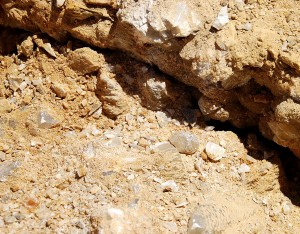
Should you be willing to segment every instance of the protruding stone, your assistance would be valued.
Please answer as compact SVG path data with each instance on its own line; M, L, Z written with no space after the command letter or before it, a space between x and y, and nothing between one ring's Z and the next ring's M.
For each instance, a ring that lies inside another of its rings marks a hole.
M60 8L61 7L64 5L65 1L66 0L56 0L56 7Z
M31 56L33 52L34 44L31 37L29 37L23 41L17 48L18 49L18 53L25 56L25 57L29 57Z
M0 99L0 114L5 113L7 113L11 111L12 110L12 106L11 105L7 99Z
M207 116L207 117L222 121L223 122L228 120L229 118L229 112L224 109L222 105L222 104L215 100L209 98L205 96L203 96L199 99L198 104L198 105L203 115Z
M173 35L171 36L180 37L186 37L192 34L200 29L201 25L201 21L198 15L191 9L189 7L185 1L175 2L177 1L171 1L169 6L169 10L163 14L161 14L161 18L166 28Z
M164 112L159 111L155 113L155 116L160 127L162 128L166 126L167 126L170 121L168 117Z
M77 49L69 53L68 58L69 62L69 66L80 75L83 75L98 71L103 60L97 52L87 47L82 47L84 48Z
M216 144L212 142L208 142L205 147L205 151L209 159L213 160L214 161L218 161L225 156L225 152L226 150L222 147L217 144Z
M180 153L188 154L192 154L196 152L198 149L200 144L199 140L197 136L191 133L187 132L177 132L172 134L169 140L176 148Z
M161 184L162 187L164 192L178 192L179 189L175 181L171 180L170 180L168 181L167 181Z
M250 172L250 167L247 165L243 163L244 164L241 164L238 170L239 175L240 174Z
M115 118L119 115L126 111L128 108L127 97L125 93L119 83L114 79L113 74L110 73L107 69L108 68L103 67L99 73L98 75L97 90L97 94L103 104L102 108L105 115L106 115L111 118Z
M188 234L200 234L205 233L206 229L205 218L200 214L196 213L192 213L188 224Z
M161 154L170 153L178 153L177 149L171 144L168 142L159 142L154 145L151 145L150 148L152 152L156 152Z
M53 83L51 86L51 90L55 93L57 97L62 98L66 98L68 92L67 91L66 86L65 88L63 84L55 83Z
M216 19L212 25L215 29L220 30L229 22L228 10L227 6L225 6L221 8Z
M155 74L155 78L154 76L148 77L152 74L145 74L147 75L141 77L138 81L142 95L143 102L142 104L149 108L153 110L159 110L164 108L167 107L174 98L174 95L171 90L171 86L172 86L171 82L164 77L165 76Z
M20 164L17 160L16 162L10 162L2 163L0 166L0 179L4 179L3 178L10 175L12 171L16 169L16 168L21 165Z

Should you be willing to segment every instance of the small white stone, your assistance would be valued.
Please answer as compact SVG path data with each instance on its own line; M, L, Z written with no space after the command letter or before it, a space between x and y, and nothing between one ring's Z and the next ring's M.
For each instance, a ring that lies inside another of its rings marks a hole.
M288 52L288 41L284 41L282 47L282 51L287 52Z
M56 6L60 8L61 7L64 5L65 1L66 0L56 0Z
M40 113L39 111L38 119L38 123L40 128L50 128L48 129L56 127L61 123L46 111L41 111Z
M155 177L154 176L153 181L158 183L161 184L162 183L162 179Z
M252 24L248 22L244 25L243 29L247 31L251 31L252 27Z
M173 133L169 139L170 143L175 146L177 150L181 153L187 154L191 154L195 153L198 149L200 145L200 144L199 140L197 136L189 132L179 131L181 132L177 132Z
M175 181L171 180L170 180L168 181L167 181L161 184L161 185L163 189L163 191L170 192L178 192L179 189Z
M207 155L210 159L214 161L218 161L222 158L225 157L225 152L226 150L222 147L212 142L208 142L205 147L205 151Z
M289 205L285 202L282 204L282 210L284 214L288 214L289 213L291 209Z
M225 6L221 8L216 19L212 25L215 29L220 30L229 22L228 10L227 6Z
M130 174L127 178L129 180L133 180L135 178L134 174Z
M19 65L18 70L20 71L24 69L25 67L26 69L26 64L23 63Z
M244 164L241 164L238 170L239 175L240 174L250 172L250 167L247 165L243 163Z
M206 131L213 131L215 127L213 126L207 126L203 129Z
M124 212L122 210L115 208L109 208L107 211L107 215L108 219L120 219L124 217Z

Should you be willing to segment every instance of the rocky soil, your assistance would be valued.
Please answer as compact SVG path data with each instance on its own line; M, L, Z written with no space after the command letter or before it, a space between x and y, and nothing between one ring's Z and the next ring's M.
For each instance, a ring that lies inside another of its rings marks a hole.
M93 50L75 39L61 45L44 36L18 32L15 36L18 49L13 55L1 55L1 92L0 195L0 227L1 233L201 233L300 233L298 198L295 187L289 187L280 159L287 151L276 150L272 144L270 146L255 133L247 133L240 138L231 131L216 131L213 126L205 124L206 117L197 109L197 90L191 92L191 87L185 86L146 64L139 62L119 52ZM9 30L10 37L15 34Z
M0 24L36 32L41 30L59 41L66 40L70 35L97 47L120 49L127 52L141 60L157 66L164 72L187 84L197 88L202 93L198 103L202 113L209 118L230 122L237 127L259 126L261 133L278 144L291 149L296 155L300 156L299 120L300 112L299 104L300 44L299 38L300 4L297 0L288 1L282 0L231 0L225 1L215 0L207 2L196 0L145 0L141 1L131 0L63 0L49 1L27 0L16 1L2 0L0 4Z
M1 0L0 5L0 24L20 29L0 28L0 233L260 233L300 233L299 160L290 153L300 156L300 134L299 81L300 70L299 1L212 1L206 2L193 0L175 1L60 0L52 1L23 0L19 1Z

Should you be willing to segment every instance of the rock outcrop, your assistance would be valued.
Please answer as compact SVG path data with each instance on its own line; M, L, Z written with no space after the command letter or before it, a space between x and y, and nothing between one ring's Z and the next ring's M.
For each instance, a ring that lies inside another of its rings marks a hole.
M299 135L300 117L300 58L299 54L300 48L299 34L296 30L300 25L300 17L295 10L300 8L299 1L236 1L230 0L226 2L215 0L210 1L180 0L136 1L132 0L122 1L115 0L99 1L80 0L52 1L22 0L18 1L2 0L0 4L0 25L15 27L35 32L41 31L58 40L66 40L70 35L96 47L118 49L127 52L139 59L157 66L160 70L186 84L196 87L202 93L199 101L200 109L205 116L222 121L228 121L237 127L258 126L263 134L279 144L289 148L300 157L300 139Z

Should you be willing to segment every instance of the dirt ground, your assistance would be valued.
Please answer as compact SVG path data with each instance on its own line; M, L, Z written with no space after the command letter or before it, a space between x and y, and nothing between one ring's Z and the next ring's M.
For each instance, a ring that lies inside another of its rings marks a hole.
M96 71L81 75L86 66L72 68L71 52L86 45L74 40L61 45L42 35L37 38L50 41L52 50L47 51L35 43L29 56L20 55L13 49L8 55L2 50L0 76L0 233L191 233L300 233L300 207L296 187L291 187L280 159L287 151L280 149L263 139L254 131L238 135L221 125L206 124L197 107L197 100L191 88L165 77L178 95L170 99L165 106L155 109L149 98L149 93L143 91L144 84L139 81L143 76L158 77L163 76L158 70L135 60L119 52L97 50L101 60L101 75ZM191 154L180 153L169 141L171 135L182 130L195 135L199 141L197 151ZM207 142L212 142L226 150L221 160L213 161L207 156ZM116 86L110 93L110 84L104 87L99 82L104 68ZM123 112L116 114L114 105L119 105ZM106 113L115 113L116 117L108 118ZM27 34L19 40L19 44L27 38Z

